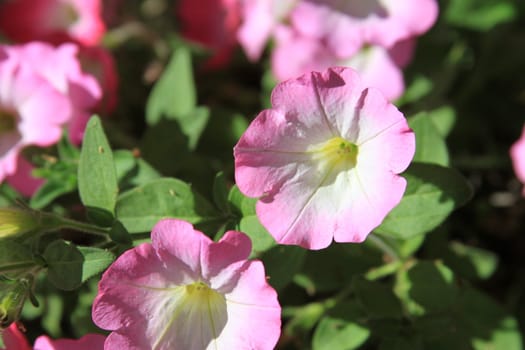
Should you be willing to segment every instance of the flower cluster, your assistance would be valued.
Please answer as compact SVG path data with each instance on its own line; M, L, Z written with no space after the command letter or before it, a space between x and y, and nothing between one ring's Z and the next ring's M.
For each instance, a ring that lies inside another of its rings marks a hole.
M243 21L238 33L238 38L248 57L252 60L257 60L261 55L267 40L272 38L276 41L272 54L272 70L277 79L281 81L300 75L309 71L323 70L331 66L349 66L360 72L367 85L379 87L389 100L397 99L405 89L401 70L411 59L415 36L422 34L432 26L437 16L437 4L435 0L389 0L377 1L364 0L343 2L331 0L248 0L243 3Z
M79 144L88 118L95 111L111 112L115 107L117 83L116 71L112 56L99 45L106 30L102 17L101 0L80 1L72 0L14 0L0 3L0 33L14 43L0 46L0 78L3 88L0 94L0 182L6 180L21 193L27 196L32 195L44 182L31 176L33 165L20 155L21 150L27 146L45 147L56 143L60 137L62 127L68 127L72 142Z

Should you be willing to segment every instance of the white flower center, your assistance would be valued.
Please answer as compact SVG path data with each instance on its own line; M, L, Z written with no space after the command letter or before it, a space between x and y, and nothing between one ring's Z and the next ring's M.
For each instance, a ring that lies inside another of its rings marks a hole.
M226 324L227 319L226 300L224 296L210 287L205 283L200 280L191 284L177 287L173 289L168 299L165 299L165 303L159 306L159 314L163 314L167 316L166 321L158 330L158 336L154 344L152 349L156 350L181 341L185 341L188 348L206 348L211 343L217 339Z

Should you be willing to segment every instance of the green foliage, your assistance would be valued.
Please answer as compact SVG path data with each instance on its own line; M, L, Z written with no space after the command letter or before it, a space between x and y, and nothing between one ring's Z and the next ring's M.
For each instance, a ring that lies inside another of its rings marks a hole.
M498 24L508 22L515 18L517 14L516 1L510 0L486 0L482 1L476 0L451 0L445 12L445 19L452 24L465 27L476 30L485 31L489 30Z
M444 221L453 210L466 203L472 196L471 188L462 175L453 169L431 164L413 163L404 174L408 184L403 198L398 206L393 209L383 222L375 231L380 234L405 239L416 235L425 233L435 228Z
M151 181L143 185L126 192L119 196L116 207L116 216L129 233L133 233L150 232L153 226L160 220L166 218L176 218L188 221L194 224L203 224L211 222L218 219L218 213L214 207L203 197L192 189L191 186L180 180L172 178L163 178Z
M113 220L118 191L117 177L112 152L102 127L100 119L95 116L90 119L86 128L80 158L78 170L78 187L81 200L88 210L88 216L94 222L104 226L110 226Z

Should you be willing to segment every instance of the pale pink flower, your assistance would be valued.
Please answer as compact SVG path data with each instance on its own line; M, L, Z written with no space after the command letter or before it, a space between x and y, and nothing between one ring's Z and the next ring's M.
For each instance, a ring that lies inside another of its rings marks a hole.
M403 77L402 68L409 61L413 51L414 40L400 42L390 49L375 45L366 46L352 56L343 59L338 57L327 47L323 41L304 36L294 31L291 27L281 26L276 31L276 45L272 53L272 71L278 81L283 81L311 71L321 71L333 66L344 66L353 68L359 72L365 85L379 88L388 100L394 100L400 97L404 91L405 86Z
M12 323L9 327L3 330L4 331L0 330L3 340L5 348L1 349L0 350L32 350L25 336L19 329L16 323Z
M33 350L103 350L104 346L105 336L98 334L88 334L79 339L62 339L54 340L46 336L39 336L35 341Z
M510 150L510 154L512 162L513 168L517 178L519 179L521 183L525 184L525 125L522 130L522 133L519 139L511 146ZM522 191L522 193L525 197L525 186Z
M181 25L181 33L188 39L199 43L213 51L213 55L207 63L208 68L217 68L226 65L231 59L232 54L237 42L236 37L236 33L240 23L240 5L239 0L182 0L178 6L178 12Z
M377 89L365 87L355 71L349 68L335 67L322 72L313 72L277 85L271 96L272 109L264 110L255 118L234 148L236 182L242 192L249 197L259 197L256 207L257 216L277 242L284 244L294 244L311 249L319 249L329 246L332 240L339 242L362 242L373 229L379 225L390 210L400 202L406 186L406 180L398 174L407 168L415 152L415 138L404 117Z
M102 18L101 0L12 0L2 2L0 6L0 31L5 35L15 41L26 42L37 40L43 40L58 43L66 41L70 37L86 45L97 45L106 31Z
M71 112L68 118L69 135L72 141L77 144L81 142L87 121L93 113L93 110L99 105L102 95L101 88L95 77L82 71L81 65L78 57L79 47L71 43L62 44L56 48L48 44L40 42L34 42L24 45L14 46L10 49L19 55L20 62L52 85L55 89L67 97L71 107Z
M303 36L325 41L327 47L339 58L346 58L356 53L365 45L370 44L390 48L397 42L419 35L427 31L433 24L437 18L438 10L437 2L433 0L355 0L351 1L329 0L303 0L296 5L290 15L291 26Z
M255 61L259 59L267 42L274 34L274 32L281 22L285 20L295 5L300 0L242 0L242 12L241 10L242 23L238 31L237 36L239 42L243 48L247 56L250 60Z
M229 231L216 243L183 220L165 219L156 224L151 233L152 244L145 243L122 254L105 272L99 285L99 293L95 300L92 313L95 324L104 329L112 331L105 343L106 349L124 349L133 350L154 349L158 350L179 349L191 350L212 349L274 349L280 333L280 309L276 292L267 284L263 264L259 261L247 261L251 251L251 242L244 233Z
M8 176L16 173L18 155L23 148L30 145L44 147L54 144L60 139L63 125L70 119L72 111L71 105L67 97L59 91L43 77L35 72L29 65L24 64L17 50L9 46L0 46L0 183Z

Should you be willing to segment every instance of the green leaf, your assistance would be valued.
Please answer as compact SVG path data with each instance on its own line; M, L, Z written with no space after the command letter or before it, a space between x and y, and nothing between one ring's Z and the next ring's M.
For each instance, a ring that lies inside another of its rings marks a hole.
M366 311L369 318L401 318L403 315L400 301L393 292L391 287L382 283L374 281L369 281L361 277L355 277L352 282L357 299Z
M410 103L415 102L419 100L431 92L433 87L433 82L428 78L418 74L408 86L404 93L396 103L397 106L401 106Z
M236 184L230 190L228 197L228 199L231 204L232 208L243 216L256 215L255 205L258 200L257 198L253 198L247 197L240 192Z
M80 246L78 249L83 256L82 275L81 282L85 282L90 278L96 275L104 270L114 261L115 257L112 253L106 250L101 249L92 247L84 247Z
M408 184L404 196L401 201L387 216L381 225L375 229L376 233L403 239L428 232L440 225L453 210L467 202L472 197L472 188L460 173L453 169L431 164L413 163L404 174Z
M250 238L252 242L252 250L256 256L257 255L277 245L274 239L262 225L254 214L250 216L246 216L241 219L239 225L239 230L247 234Z
M454 283L454 276L451 270L441 263L437 262L422 261L417 263L406 270L400 271L397 275L396 284L394 290L398 296L404 303L409 312L414 315L423 315L429 313L443 312L453 305L457 298L457 289Z
M174 51L172 56L162 75L153 88L146 105L146 120L149 125L155 125L164 117L170 119L179 118L190 114L196 108L196 94L192 70L191 55L188 49L184 47L179 47Z
M370 331L358 324L341 319L329 317L324 317L319 323L313 336L312 344L313 350L351 350L359 348L370 336Z
M466 245L459 242L450 242L450 249L455 255L455 259L451 258L455 262L451 266L457 270L461 270L463 267L468 268L473 268L474 276L468 276L472 278L488 279L496 271L499 259L497 255L490 251L483 249ZM449 264L449 260L447 259L447 264Z
M478 291L468 288L461 294L462 317L462 322L471 335L473 349L478 350L505 349L506 350L522 350L522 339L520 329L517 321L502 307L485 295Z
M117 217L129 233L133 233L150 232L153 226L160 220L166 218L176 218L188 221L194 224L200 224L218 219L218 213L208 201L192 189L191 186L182 181L172 178L164 178L155 180L124 193L118 199L116 209L116 215Z
M16 266L18 266L22 269L28 269L37 264L36 263L33 258L30 248L23 245L15 241L9 240L0 240L0 275L5 273L7 270L12 271L16 270Z
M432 163L440 165L447 166L449 162L448 150L444 139L442 135L435 125L432 119L425 113L421 113L409 119L409 125L413 130L416 136L416 152L413 159L414 162Z
M88 122L85 133L80 157L80 161L78 171L78 183L80 196L82 203L88 208L88 216L98 224L105 226L110 226L114 216L115 205L118 193L118 188L116 172L112 152L102 127L100 119L95 115Z
M133 187L142 185L150 181L161 178L161 176L154 168L141 158L136 158L132 152L128 150L118 150L113 153L120 192Z
M77 247L62 240L58 240L49 244L44 251L43 257L47 263L49 280L58 288L64 290L73 290L80 286L82 282L83 266L84 257Z
M261 259L264 262L266 274L269 277L268 282L278 291L287 286L293 279L296 273L300 271L307 252L300 247L294 246L277 245L264 253Z
M228 198L229 193L224 175L222 172L218 172L215 177L213 187L213 200L215 204L219 209L225 213L230 213L230 208Z
M456 116L455 111L452 107L448 106L444 106L427 112L426 113L430 119L431 119L439 133L444 137L448 136L455 124L456 120Z
M445 17L448 22L455 25L481 31L487 31L498 24L508 22L515 18L517 14L517 9L514 1L510 0L485 0L481 1L473 0L451 0L445 12Z

